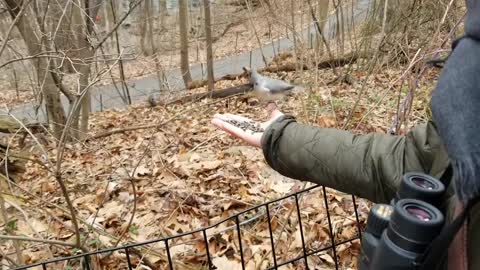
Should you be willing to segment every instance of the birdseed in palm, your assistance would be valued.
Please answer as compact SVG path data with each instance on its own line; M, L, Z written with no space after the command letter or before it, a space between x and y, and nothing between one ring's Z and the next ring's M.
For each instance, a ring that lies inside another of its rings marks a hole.
M233 119L230 119L225 121L243 130L244 131L249 130L253 132L254 133L259 133L264 132L264 130L259 123L255 122L242 121L238 121Z

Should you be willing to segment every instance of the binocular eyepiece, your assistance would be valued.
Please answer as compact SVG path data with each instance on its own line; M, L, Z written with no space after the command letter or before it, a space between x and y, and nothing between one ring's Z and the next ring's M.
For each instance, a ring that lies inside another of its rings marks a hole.
M438 180L431 176L425 174L419 173L408 173L403 175L401 184L397 193L394 199L393 205L399 200L408 198L415 199L426 202L437 207L438 207L443 197L445 190L445 186Z
M358 270L408 269L412 269L416 258L423 253L432 240L440 233L444 223L444 216L438 208L445 191L445 186L438 180L428 175L419 173L408 173L403 176L398 192L390 204L375 204L371 209L368 217L366 230L362 237L362 248L359 260Z

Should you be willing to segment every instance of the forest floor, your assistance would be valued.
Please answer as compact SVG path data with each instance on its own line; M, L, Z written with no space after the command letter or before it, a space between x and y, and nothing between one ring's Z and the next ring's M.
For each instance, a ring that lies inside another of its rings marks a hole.
M312 185L284 177L275 172L265 163L261 150L250 147L214 128L210 122L215 113L236 113L261 121L267 120L267 111L251 97L235 96L221 99L206 99L195 102L172 104L167 107L151 107L146 104L139 104L126 109L110 110L93 114L90 129L93 136L117 129L127 129L109 136L99 136L83 143L68 144L61 162L62 177L78 215L84 245L91 250L171 236L208 226L256 205L305 189ZM370 76L354 67L350 83L325 84L335 78L331 69L285 73L286 80L294 81L306 89L277 103L284 113L294 115L300 122L322 127L342 128L357 99L359 104L346 128L356 133L386 132L397 109L399 93L405 89L395 80L402 76L402 67L383 69ZM58 184L51 172L37 164L29 162L25 173L15 178L15 186L9 187L13 195L5 196L10 214L18 213L15 208L22 209L23 215L15 216L14 222L9 225L12 232L29 237L63 241L73 243L75 236L72 230L72 222ZM290 198L270 205L271 224L275 241L275 252L278 263L303 255L302 242L295 201ZM247 269L263 269L273 265L269 230L264 207L240 215L240 221L245 223L241 228L243 252ZM327 212L321 187L299 195L305 246L309 252L331 245ZM212 262L219 269L241 269L238 236L234 221L228 220L207 231ZM328 189L326 197L336 243L353 238L357 235L357 224L351 195ZM202 233L195 233L168 241L176 269L206 269L207 261ZM437 76L437 70L428 71L417 92L407 128L426 119L429 93ZM72 255L72 249L25 242L22 248L26 263L33 263L57 256ZM157 242L137 249L141 256L158 269L166 269L167 262L164 242ZM356 269L356 257L359 251L359 240L337 246L336 253L342 269ZM56 163L57 149L52 140L47 137L42 150L31 140L27 140L26 150L31 151L32 156ZM121 250L98 258L95 262L108 269L126 269L125 253ZM334 269L333 253L328 250L308 257L309 269ZM369 202L357 199L359 218L363 227L369 208ZM245 78L235 81L217 82L218 89L245 83ZM304 262L300 260L281 269L305 269ZM55 266L64 269L77 269L79 261L71 261L69 267L60 263ZM5 254L12 254L12 243L4 243L0 249ZM135 266L139 261L139 256L133 256L132 262ZM337 72L346 71L342 66Z

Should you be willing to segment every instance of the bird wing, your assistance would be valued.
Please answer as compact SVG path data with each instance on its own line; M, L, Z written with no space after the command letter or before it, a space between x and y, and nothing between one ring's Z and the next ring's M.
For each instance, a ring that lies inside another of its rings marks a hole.
M267 78L266 77L267 81L264 83L264 87L269 89L271 93L281 93L290 90L294 88L294 86L283 81L275 79Z
M254 69L250 70L248 68L244 68L245 72L250 72L250 82L252 85L255 93L259 94L261 92L263 96L267 95L278 94L283 94L283 92L290 90L294 88L294 86L285 82L281 80L271 78L263 76L259 74Z

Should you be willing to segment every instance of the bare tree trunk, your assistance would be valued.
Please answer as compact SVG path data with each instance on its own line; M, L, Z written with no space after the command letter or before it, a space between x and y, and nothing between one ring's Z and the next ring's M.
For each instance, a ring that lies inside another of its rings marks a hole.
M186 88L188 88L188 84L192 81L192 79L189 68L188 40L188 9L187 0L179 0L179 7L178 5L179 12L179 16L180 38L181 68L182 75L184 82Z
M150 55L150 51L148 49L146 45L146 38L148 31L150 16L150 9L152 8L150 4L150 0L147 0L143 2L143 11L140 11L141 16L142 16L141 20L140 29L140 44L141 50L143 55L147 56Z
M322 30L323 30L328 18L329 0L318 0L318 22ZM323 55L324 46L322 38L317 34L316 37L316 48L318 48L319 54L319 55Z
M162 91L166 90L166 84L165 75L162 67L159 60L159 56L157 54L157 49L155 40L154 29L154 19L153 15L156 11L151 9L154 7L153 0L146 0L152 8L148 9L146 14L148 17L148 32L151 50L151 55L154 55L155 69L159 86L159 90ZM165 4L165 10L163 10L162 2L159 7L161 15L160 15L162 19L164 15L163 13L166 12L166 1ZM162 21L160 26L163 27Z
M296 28L295 17L295 11L296 13L295 4L295 0L290 0L290 9L291 21L291 25L293 41L293 47L294 45L293 51L294 55L294 59L298 59L298 49ZM299 70L298 61L295 61L296 68L296 72L300 71Z
M159 5L160 13L160 23L161 31L166 30L166 19L168 15L166 0L159 0L160 6Z
M208 89L209 91L213 91L214 87L214 74L213 65L212 38L211 23L211 19L210 0L203 0L204 5L205 21L206 44L207 64L207 71Z
M71 28L74 24L73 19L73 15L72 2L70 1L61 0L61 1L52 2L49 14L50 20L48 24L50 24L52 34L54 35L54 43L52 47L57 51L65 53L68 58L76 58L77 49L73 32ZM71 61L66 61L56 60L54 61L61 71L69 73L75 73L75 67ZM43 11L46 16L47 10ZM39 13L37 16L41 16ZM38 19L40 24L40 19Z
M121 55L119 37L118 32L116 29L114 32L115 40L115 44L117 52L119 58L118 62L119 66L120 79L122 84L122 89L124 93L124 99L129 106L132 103L129 89L125 79L125 75L122 57ZM118 9L115 4L115 0L110 0L109 2L111 9L112 13L113 23L114 25L117 24L117 13L116 13Z
M87 88L89 84L89 80L91 69L91 60L94 56L94 50L91 50L88 36L93 33L93 21L97 14L100 6L99 0L85 0L83 3L84 7L75 5L73 8L73 24L71 30L75 35L75 46L78 48L77 55L79 62L76 66L79 78L78 96L79 100L79 108L72 116L75 120L72 125L72 131L75 138L80 139L84 138L87 134L88 130L89 115L91 111L91 100L90 89Z
M90 89L86 89L89 84L89 77L91 69L91 66L88 64L80 69L80 75L79 84L81 92L86 92L81 97L80 106L81 110L80 111L80 130L79 134L78 139L82 139L87 136L89 120L89 115L91 111L91 96Z
M104 30L105 28L105 32L109 31L111 28L112 30L113 20L114 22L112 9L110 6L109 2L105 1L104 6L104 16L103 20L105 25ZM109 39L110 41L111 42L107 42L106 45L107 47L111 47L114 41L114 35L110 35Z
M345 19L346 19L343 12L343 3L339 0L334 0L333 2L336 12L337 23L336 26L337 30L336 31L336 37L338 46L337 51L341 55L343 55L344 51L345 31Z
M145 1L148 3L149 8L147 12L146 11L147 20L148 32L150 44L151 53L148 55L153 55L157 53L157 49L156 48L154 38L154 29L153 14L155 14L155 12L156 11L152 10L154 6L153 4L153 0L149 0Z
M60 138L66 121L65 114L60 98L60 93L58 90L50 72L50 67L51 61L43 57L41 57L32 59L37 75L38 82L42 91L46 105L48 119L54 135L56 138ZM42 35L36 32L34 26L30 25L31 19L35 15L31 14L28 16L22 15L17 23L17 27L26 44L27 50L30 55L35 55L41 53L43 50L40 38ZM17 0L5 0L5 2L13 19L17 16L23 1Z

